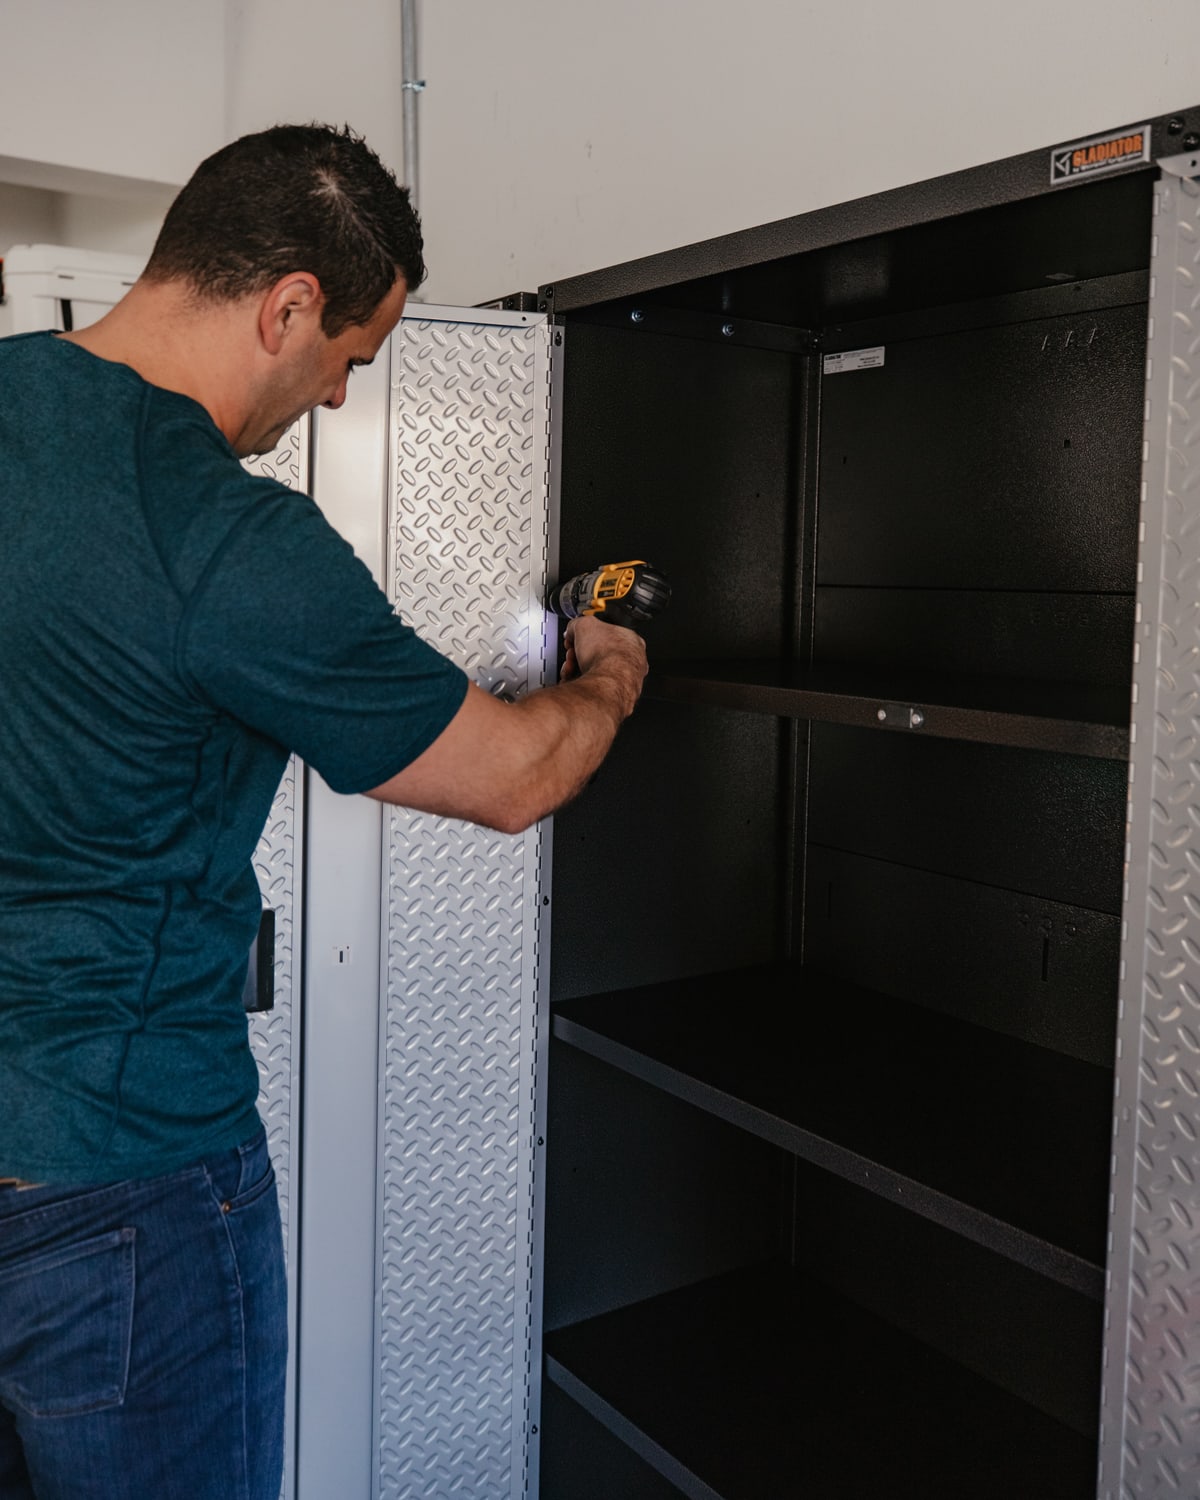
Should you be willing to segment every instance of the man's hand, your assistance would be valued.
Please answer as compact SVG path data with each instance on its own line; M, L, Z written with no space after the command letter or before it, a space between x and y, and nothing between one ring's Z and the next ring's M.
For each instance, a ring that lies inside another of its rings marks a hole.
M603 663L608 663L619 672L627 670L632 684L636 680L633 702L637 701L648 667L645 644L641 637L632 630L604 622L594 617L586 616L570 620L564 635L565 655L560 677L564 682L584 675Z
M519 832L573 798L594 773L608 751L622 722L635 709L648 667L644 642L635 632L589 617L573 620L567 628L562 683L507 704L472 686L456 716L433 744L404 770L368 794L382 801L472 821L506 832Z

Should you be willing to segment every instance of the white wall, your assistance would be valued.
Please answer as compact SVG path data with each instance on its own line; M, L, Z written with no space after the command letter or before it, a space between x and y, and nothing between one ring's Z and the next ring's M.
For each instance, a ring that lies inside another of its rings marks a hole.
M345 0L336 15L318 0L0 0L3 85L0 89L0 256L13 244L48 240L94 250L147 255L175 191L202 158L237 135L284 120L348 121L365 134L389 165L399 168L402 156L399 0ZM6 310L0 306L0 337L9 329Z
M199 159L222 143L225 119L225 0L0 0L0 33L3 49L3 86L0 90L0 157L165 184L181 184ZM49 179L36 185L56 187L62 184Z
M57 242L61 211L61 195L46 190L0 183L0 258L12 244Z
M342 0L335 6L328 0L228 0L226 47L226 131L228 139L278 123L318 121L336 124L348 123L365 136L387 165L398 171L402 158L400 0Z
M1013 0L998 8L948 0L746 0L420 0L421 203L432 275L422 295L431 300L470 302L1200 102L1200 3L1195 0ZM401 164L400 0L267 0L0 0L4 82L0 94L0 181L69 192L68 232L92 248L125 248L146 238L170 195L203 156L237 134L285 119L349 120L395 168Z
M100 251L148 257L166 211L176 192L172 187L156 191L134 200L120 200L79 193L61 195L59 243Z
M199 160L225 141L225 0L0 0L0 256L17 243L49 242L123 253L147 255L171 197ZM12 330L10 310L0 305L0 337Z
M420 102L421 192L431 271L426 300L469 303L745 227L1200 103L1200 4L1195 0L1010 0L1000 7L951 0L513 0L421 0L420 71L429 85Z
M0 0L0 42L4 84L0 89L0 179L44 188L86 190L79 173L100 173L130 182L180 185L202 158L238 134L284 120L348 121L366 134L386 161L397 167L401 159L400 0L344 0L335 8L325 0Z

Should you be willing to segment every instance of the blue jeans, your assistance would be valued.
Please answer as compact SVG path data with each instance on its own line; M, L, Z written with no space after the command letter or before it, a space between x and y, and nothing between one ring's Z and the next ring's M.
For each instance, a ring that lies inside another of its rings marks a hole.
M88 1188L0 1188L0 1500L278 1500L281 1485L287 1328L281 1221L264 1134L247 1144L170 1175Z

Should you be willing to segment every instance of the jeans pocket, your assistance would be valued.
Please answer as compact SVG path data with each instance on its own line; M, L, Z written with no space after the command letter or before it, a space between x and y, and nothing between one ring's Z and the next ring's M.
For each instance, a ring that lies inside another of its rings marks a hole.
M124 1399L129 1366L135 1277L135 1229L123 1228L0 1264L0 1393L6 1404L40 1418L73 1415L119 1405Z
M265 1134L261 1132L253 1141L205 1164L210 1188L224 1213L235 1213L250 1207L275 1187L275 1176Z

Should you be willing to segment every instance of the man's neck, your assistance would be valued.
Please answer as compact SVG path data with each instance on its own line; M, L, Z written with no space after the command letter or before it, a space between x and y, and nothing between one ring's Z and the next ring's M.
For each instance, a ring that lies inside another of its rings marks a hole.
M190 397L204 407L225 436L231 441L244 420L239 399L253 352L248 343L252 330L239 303L203 303L181 282L138 282L118 305L90 327L59 335L98 357L130 367L148 383Z

